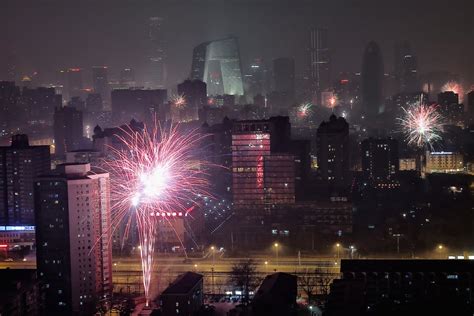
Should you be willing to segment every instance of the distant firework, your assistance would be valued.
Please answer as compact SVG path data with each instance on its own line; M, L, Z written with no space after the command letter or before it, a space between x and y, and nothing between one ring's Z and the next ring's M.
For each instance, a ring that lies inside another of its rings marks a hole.
M302 119L307 118L312 112L312 104L310 103L304 103L297 107L297 116Z
M194 202L196 196L207 194L208 181L202 169L202 162L196 159L195 152L203 137L198 133L180 133L175 126L164 131L155 125L150 131L146 129L138 131L127 128L123 129L117 137L126 150L111 148L114 160L106 161L106 166L111 174L111 189L113 218L111 230L115 230L122 221L126 221L128 228L132 218L136 220L139 236L144 290L146 299L148 304L150 297L149 293L154 256L154 247L158 224L161 219L167 219L177 215L184 216L194 208L188 204Z
M404 116L399 119L401 125L404 133L409 144L421 148L425 146L431 147L434 142L441 140L441 136L443 120L441 115L438 112L436 106L423 104L420 97L420 102L411 106L407 109L404 109Z
M329 106L330 108L334 108L337 104L337 97L338 96L334 95L333 96L329 98Z
M443 85L441 89L442 92L451 91L457 94L458 94L460 102L462 101L464 94L463 87L458 82L454 81L449 81Z
M183 108L186 104L186 100L184 96L185 95L175 95L172 97L172 101L175 107L181 109L179 108Z

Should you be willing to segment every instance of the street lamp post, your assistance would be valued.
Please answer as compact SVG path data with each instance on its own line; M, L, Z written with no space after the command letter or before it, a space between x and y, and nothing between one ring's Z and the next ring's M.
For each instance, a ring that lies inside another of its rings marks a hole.
M212 294L214 294L215 281L214 279L215 261L215 247L213 246L211 246L212 256L212 266L211 270L212 288Z
M336 243L337 254L337 258L339 261L340 257L340 251L341 245L340 243Z
M278 251L279 245L278 243L274 243L274 245L276 253L276 265L279 266L279 260Z

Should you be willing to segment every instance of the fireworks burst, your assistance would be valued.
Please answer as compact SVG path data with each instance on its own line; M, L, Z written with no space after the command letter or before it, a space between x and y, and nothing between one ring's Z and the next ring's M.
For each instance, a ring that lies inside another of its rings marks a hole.
M455 81L448 81L441 87L442 92L451 91L457 94L458 94L460 101L462 101L464 94L463 88L462 85Z
M184 107L186 104L186 100L184 95L175 95L174 97L173 95L172 101L175 107L180 109Z
M312 110L312 104L310 103L302 103L297 109L297 113L298 117L302 119L306 118L311 114Z
M443 122L442 116L438 112L436 106L423 104L421 100L407 109L403 108L404 116L398 120L400 120L400 124L406 137L408 144L420 147L427 145L431 148L433 143L441 139L442 126Z
M115 160L105 162L111 175L112 205L113 216L112 231L125 219L129 224L131 218L135 218L139 236L144 291L148 305L152 269L153 265L155 238L159 221L177 215L185 216L194 206L190 208L189 203L196 203L194 197L200 194L208 194L206 190L208 183L205 173L202 169L202 162L196 159L195 150L201 142L204 136L195 132L181 133L177 130L177 126L164 130L159 128L155 125L149 132L146 127L139 131L128 128L122 129L118 138L126 150L111 148Z

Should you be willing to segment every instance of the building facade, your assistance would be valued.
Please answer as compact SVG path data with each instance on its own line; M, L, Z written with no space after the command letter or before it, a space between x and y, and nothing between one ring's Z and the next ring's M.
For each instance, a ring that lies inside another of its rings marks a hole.
M207 93L209 96L229 94L230 95L244 95L242 74L238 39L235 36L203 43L195 47L193 51L193 56L191 74L191 78L201 80L207 84Z
M349 130L349 126L345 119L342 117L337 118L335 115L331 115L330 119L321 123L317 131L317 155L318 167L322 180L327 182L335 186L344 186L350 181Z
M446 152L443 151L439 152L426 152L426 173L456 173L464 171L464 162L463 155L459 153L453 152Z
M34 178L42 174L49 173L51 166L50 150L49 146L30 146L27 135L14 135L12 138L11 146L5 147L0 147L0 224L8 227L15 226L35 226L34 209Z
M42 291L46 296L46 304L49 314L64 315L74 314L88 315L95 311L96 304L101 300L109 298L112 291L112 255L110 241L111 214L110 209L110 186L108 173L92 172L89 164L76 163L59 165L56 172L37 178L35 185L35 199L37 255L37 266L39 277L43 285Z

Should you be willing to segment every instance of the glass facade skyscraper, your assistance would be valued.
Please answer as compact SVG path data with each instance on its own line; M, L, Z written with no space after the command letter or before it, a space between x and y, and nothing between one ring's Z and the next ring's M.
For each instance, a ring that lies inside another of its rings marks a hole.
M203 81L207 84L207 92L208 96L229 94L230 95L244 95L241 66L238 40L234 37L230 37L224 39L207 42L201 44L195 47L193 51L193 57L191 73L191 78Z

